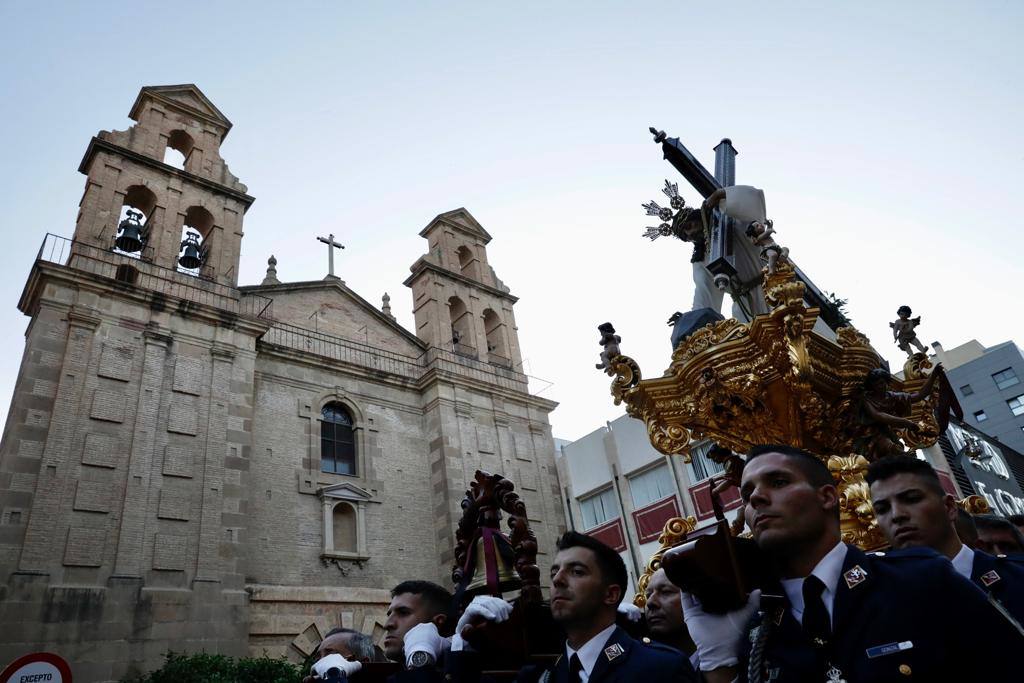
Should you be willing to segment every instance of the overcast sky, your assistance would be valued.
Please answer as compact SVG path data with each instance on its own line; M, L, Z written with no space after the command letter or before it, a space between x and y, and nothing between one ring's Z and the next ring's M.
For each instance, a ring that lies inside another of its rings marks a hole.
M90 138L102 129L126 129L129 108L142 86L195 82L234 124L221 153L256 200L245 219L240 282L258 284L272 252L285 282L321 278L327 271L325 248L314 237L332 232L346 247L335 262L339 276L371 303L389 291L397 320L412 330L411 296L401 283L427 244L417 233L437 214L463 205L491 232L488 259L514 295L525 368L542 395L561 402L552 419L555 436L576 439L621 414L608 395L608 377L596 370L599 322L612 321L647 377L659 376L670 361L668 315L691 305L690 246L677 241L647 242L640 234L651 222L639 207L676 175L646 131L652 124L679 138L710 168L715 144L728 135L738 149L737 182L763 187L779 241L819 286L849 300L851 319L897 367L903 363L886 325L904 302L922 316L921 339L952 347L975 337L985 344L1023 340L1020 214L1024 64L1020 36L1023 2L437 3L281 3L272 11L253 3L35 3L0 1L0 111L6 160L0 165L4 266L0 271L0 398L4 420L19 367L27 319L15 308L41 241L47 231L71 237L85 178L76 169ZM691 204L699 198L680 178L680 189Z

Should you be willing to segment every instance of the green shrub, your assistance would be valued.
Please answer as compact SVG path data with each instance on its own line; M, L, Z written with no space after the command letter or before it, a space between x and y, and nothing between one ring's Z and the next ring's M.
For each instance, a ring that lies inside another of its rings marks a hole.
M139 677L124 679L122 683L301 683L302 676L301 669L284 658L274 659L267 657L234 659L223 655L202 653L188 654L169 652L165 655L166 660L161 668Z

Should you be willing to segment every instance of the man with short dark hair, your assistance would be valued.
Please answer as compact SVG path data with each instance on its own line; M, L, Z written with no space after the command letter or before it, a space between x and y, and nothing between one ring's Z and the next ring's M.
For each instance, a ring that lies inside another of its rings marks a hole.
M684 611L690 633L697 645L702 668L709 673L709 680L731 680L738 674L751 681L842 681L951 680L973 680L981 670L991 680L1012 680L1020 673L1016 655L1024 640L969 581L956 574L949 562L927 548L869 554L841 542L837 489L823 460L791 446L760 446L749 452L742 476L741 496L746 504L746 522L777 579L764 582L760 594L752 594L747 609L759 612L745 629L744 609L724 615L707 614L690 595L684 595Z
M1019 622L1024 622L1024 561L997 557L972 547L968 539L961 539L957 531L957 521L963 511L958 508L952 495L945 492L935 471L927 462L908 456L893 456L871 463L865 477L870 486L875 515L880 528L893 548L929 547L950 560L955 570L997 600ZM970 519L959 522L968 535L977 520Z
M1024 534L1024 514L1012 514L1006 518Z
M1002 517L990 514L974 515L974 519L978 533L978 548L993 555L1006 555L1024 553L1024 534L1008 520Z
M517 680L521 683L630 683L681 682L696 681L696 676L685 655L675 649L656 643L645 644L630 637L616 622L617 609L628 587L628 574L624 563L616 551L590 536L569 530L558 540L556 553L550 569L551 582L550 607L552 617L566 632L565 651L548 670L530 666L521 671ZM485 617L491 621L503 621L506 616L497 618Z
M383 643L384 655L389 659L403 664L410 669L433 666L447 645L444 633L447 629L452 602L452 595L442 587L429 581L413 580L403 582L394 587L391 592L392 599L387 611L387 616L384 626L386 634Z

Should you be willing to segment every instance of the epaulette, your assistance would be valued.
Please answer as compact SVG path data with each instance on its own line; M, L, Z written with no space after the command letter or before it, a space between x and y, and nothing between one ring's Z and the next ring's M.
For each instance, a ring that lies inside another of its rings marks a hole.
M868 556L874 559L890 560L911 559L933 559L941 557L934 549L923 546L919 546L895 550L890 550L866 553Z
M678 649L646 637L644 637L641 642L645 647L665 652L671 654L681 654Z

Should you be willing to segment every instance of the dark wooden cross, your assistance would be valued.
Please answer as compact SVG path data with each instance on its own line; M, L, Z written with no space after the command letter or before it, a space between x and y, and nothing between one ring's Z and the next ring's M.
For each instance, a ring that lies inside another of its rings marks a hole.
M689 182L692 187L706 199L717 189L735 185L735 159L737 152L727 137L715 148L715 175L710 173L677 138L669 138L664 131L651 127L650 131L654 136L654 141L662 146L664 158ZM707 247L709 251L706 268L713 276L722 275L731 278L736 275L735 260L732 241L733 233L732 219L713 209L710 241ZM830 301L794 263L797 278L805 284L805 297L810 305L820 308L822 318L833 329L846 324L837 306Z

